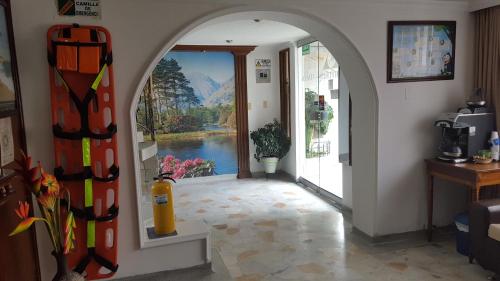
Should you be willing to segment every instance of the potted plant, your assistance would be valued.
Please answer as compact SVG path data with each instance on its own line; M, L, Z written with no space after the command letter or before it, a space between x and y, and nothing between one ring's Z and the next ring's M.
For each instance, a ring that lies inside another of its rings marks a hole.
M251 132L250 136L256 147L256 152L254 156L258 161L262 160L264 164L266 173L275 173L278 161L286 155L290 149L291 141L282 128L280 123L275 118L274 122L265 124L263 127Z

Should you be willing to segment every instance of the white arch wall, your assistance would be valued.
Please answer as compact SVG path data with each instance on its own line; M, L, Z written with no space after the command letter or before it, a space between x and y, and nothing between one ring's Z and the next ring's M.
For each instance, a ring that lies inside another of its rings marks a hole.
M378 130L377 147L366 146L353 155L360 166L366 168L367 173L356 176L358 193L355 197L371 199L361 205L372 212L364 220L360 218L356 223L368 234L380 235L421 229L425 221L424 169L422 158L432 155L436 141L429 133L433 131L432 121L439 112L455 109L463 100L463 96L471 88L471 66L472 22L465 3L452 1L416 0L411 5L405 0L308 1L282 0L255 1L247 0L191 0L177 1L155 0L102 0L103 19L75 19L57 17L53 0L40 0L35 4L30 0L14 0L12 5L29 152L48 166L53 163L52 140L50 129L50 112L45 42L45 32L49 26L56 23L77 21L81 23L102 25L110 29L113 37L117 102L118 131L121 173L119 248L120 269L118 277L189 266L197 262L184 255L192 248L159 248L140 250L137 226L137 209L134 178L129 108L137 86L148 65L171 38L202 17L233 6L243 6L247 3L264 3L273 9L280 9L283 5L318 17L341 30L359 50L370 70L378 93L379 112L362 107L363 98L354 98L355 117L367 113L366 122L373 122L372 117L379 120L378 127L367 128L368 136ZM457 20L457 41L456 80L443 81L389 85L385 83L386 63L386 20L418 20L432 19ZM459 207L442 204L436 210L440 223L448 222L451 213ZM39 230L40 257L48 257L50 251L43 228ZM362 153L372 153L378 149L377 163L358 162ZM50 277L53 266L51 259L41 259L44 278ZM362 77L348 77L350 87L371 80L362 74ZM341 62L344 68L359 63L354 57ZM377 182L365 185L366 178L376 178ZM457 195L441 193L438 197L452 197ZM364 123L364 119L354 119L355 124ZM306 28L310 32L319 34L322 30L311 31ZM324 43L333 39L321 38ZM355 138L363 137L362 131ZM303 21L296 25L308 25Z
M352 87L350 88L353 101L353 175L359 175L353 177L353 222L356 228L373 237L374 232L377 174L377 138L378 120L377 108L378 104L376 90L369 69L361 56L344 35L327 23L309 16L298 16L295 11L285 12L271 12L267 10L276 8L255 6L257 7L247 7L226 9L197 21L186 29L190 30L210 18L225 20L240 18L271 20L291 24L309 32L313 36L321 41L331 52L342 67L346 77L352 77ZM174 46L179 36L185 35L183 30L176 38L172 38L150 63L146 72L150 74L159 61L170 48ZM142 77L131 104L131 120L135 120L135 109L143 87L149 75L147 74ZM139 166L138 153L133 153L136 157L135 162L138 172ZM247 12L239 13L238 11L250 9L258 12ZM131 122L132 131L136 131L135 122ZM136 176L136 180L141 179ZM355 82L354 78L358 78Z

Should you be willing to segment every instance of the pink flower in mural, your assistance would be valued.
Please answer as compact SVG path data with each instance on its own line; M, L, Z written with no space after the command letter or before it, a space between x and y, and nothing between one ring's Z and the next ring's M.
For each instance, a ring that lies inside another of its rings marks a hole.
M163 160L161 166L162 172L167 173L172 173L171 177L175 179L188 178L213 175L215 167L214 161L204 160L200 158L192 159L187 159L183 161L174 157L173 155L167 155Z
M173 173L173 170L171 166L169 165L163 165L162 172L165 173Z
M204 160L200 158L195 158L197 159L194 159L193 163L198 166L202 164L203 164Z

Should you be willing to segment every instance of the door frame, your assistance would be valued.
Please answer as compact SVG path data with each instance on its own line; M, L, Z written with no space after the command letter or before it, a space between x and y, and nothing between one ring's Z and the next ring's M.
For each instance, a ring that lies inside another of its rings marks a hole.
M279 51L279 71L280 93L280 112L281 126L285 131L288 137L291 137L291 97L290 64L290 47Z

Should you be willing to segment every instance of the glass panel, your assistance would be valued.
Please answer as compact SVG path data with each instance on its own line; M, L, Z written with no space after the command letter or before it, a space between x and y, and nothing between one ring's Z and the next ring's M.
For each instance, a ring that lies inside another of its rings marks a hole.
M303 120L302 126L304 133L302 142L304 154L301 155L302 178L317 186L318 191L325 190L337 196L342 198L342 166L338 159L339 124L338 115L338 101L339 67L337 62L328 50L319 42L314 42L299 48L299 66L301 81L301 88L304 102L302 106L303 116L299 118Z
M301 47L302 56L300 58L302 66L301 81L301 89L304 95L304 117L303 146L305 158L302 164L303 169L302 173L302 177L315 185L319 186L319 174L320 170L319 163L319 155L318 153L321 148L319 143L317 141L319 131L318 108L318 70L319 66L318 61L318 42L315 42Z
M338 112L339 104L339 67L337 62L328 50L319 42L319 82L319 95L324 97L324 105L319 108L324 108L322 115L318 141L322 147L320 155L320 182L319 186L323 189L341 198L342 196L342 165L339 161L339 116Z

